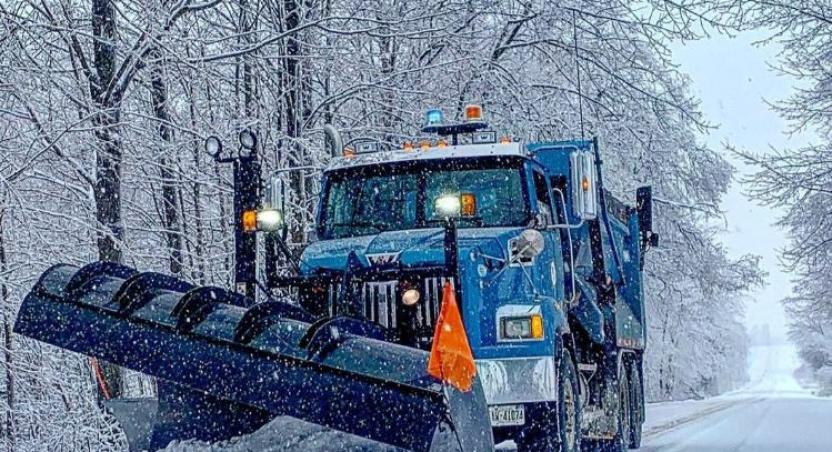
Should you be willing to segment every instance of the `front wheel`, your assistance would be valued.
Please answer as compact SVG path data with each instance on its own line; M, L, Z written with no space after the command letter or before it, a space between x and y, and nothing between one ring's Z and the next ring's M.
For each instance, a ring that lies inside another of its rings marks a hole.
M559 387L558 420L561 452L579 452L581 448L581 402L579 390L578 376L570 353L565 349L561 360L560 373L561 377Z
M579 390L578 377L571 354L568 350L564 350L559 364L558 383L558 400L548 412L545 419L540 419L535 422L535 428L517 440L518 451L525 452L558 452L581 452L581 402Z

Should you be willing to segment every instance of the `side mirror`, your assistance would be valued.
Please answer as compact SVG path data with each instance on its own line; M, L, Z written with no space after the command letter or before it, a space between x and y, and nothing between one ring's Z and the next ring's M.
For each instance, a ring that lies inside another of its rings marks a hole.
M642 234L653 231L652 212L653 205L652 188L649 186L637 188L637 203L636 207L639 225L639 229Z
M574 214L579 218L583 220L592 220L597 218L598 212L595 158L594 154L589 151L575 151L570 155L573 199L573 206Z
M257 213L257 230L268 232L276 232L282 229L285 225L285 206L283 202L283 180L277 175L273 175L269 180L261 207Z
M286 207L283 204L283 180L279 175L275 174L270 177L266 190L264 202L265 205L274 208L282 210Z
M653 203L652 190L650 186L637 188L637 202L636 209L643 252L647 247L656 248L659 244L659 235L653 232Z
M545 246L545 240L543 234L539 231L535 229L526 229L515 238L509 241L509 249L512 262L529 263L538 255L542 252Z

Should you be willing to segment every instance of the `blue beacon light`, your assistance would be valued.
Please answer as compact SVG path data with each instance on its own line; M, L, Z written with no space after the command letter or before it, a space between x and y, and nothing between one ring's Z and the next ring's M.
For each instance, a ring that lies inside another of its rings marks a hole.
M439 125L443 123L443 115L441 110L437 109L429 109L426 113L426 125L429 126L435 125Z

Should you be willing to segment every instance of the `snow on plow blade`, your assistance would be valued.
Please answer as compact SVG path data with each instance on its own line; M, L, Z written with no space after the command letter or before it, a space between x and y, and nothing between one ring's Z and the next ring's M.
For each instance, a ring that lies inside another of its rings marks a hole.
M369 337L379 337L377 327L365 322L344 318L313 322L306 312L290 304L272 301L250 306L249 299L217 287L196 287L179 279L156 273L140 273L128 267L110 263L94 263L81 268L59 264L46 271L22 304L15 326L15 332L75 352L102 359L158 378L159 406L150 440L152 450L163 447L173 440L216 441L251 432L277 416L286 415L399 447L416 450L493 450L493 442L486 403L478 380L467 394L441 384L426 373L427 353Z

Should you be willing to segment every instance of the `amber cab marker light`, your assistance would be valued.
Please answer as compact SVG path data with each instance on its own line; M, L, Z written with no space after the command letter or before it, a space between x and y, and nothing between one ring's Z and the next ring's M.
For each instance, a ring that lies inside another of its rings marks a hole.
M242 227L244 232L255 232L257 229L257 214L256 210L247 210L243 211L241 220L242 222Z
M424 151L428 150L431 146L431 145L430 141L426 140L424 140L420 142L420 148L423 152Z
M438 139L436 146L439 148L445 148L449 145L448 144L447 140L441 139L439 141Z
M509 136L505 135L503 136L501 136L499 141L501 145L502 144L509 144L511 143L511 139Z
M468 122L473 122L482 121L483 117L482 106L477 104L470 104L465 107L465 120Z
M351 158L355 156L355 152L353 149L349 148L345 148L343 151L343 156L346 158Z
M405 141L402 146L403 150L407 152L413 151L413 143L410 141Z
M586 177L584 177L581 182L581 187L584 192L590 191L589 190L590 186L589 179Z
M477 211L477 207L476 196L472 193L464 193L460 195L461 215L465 217L476 217Z

